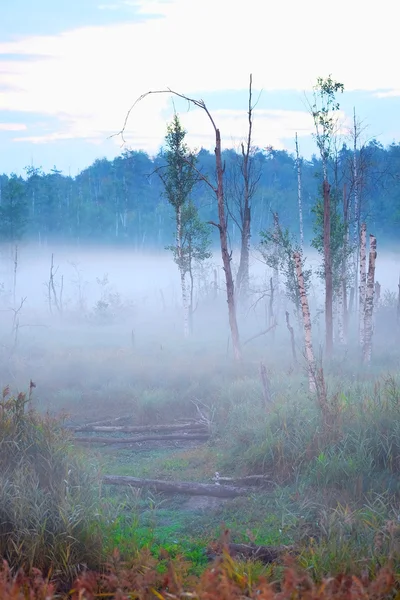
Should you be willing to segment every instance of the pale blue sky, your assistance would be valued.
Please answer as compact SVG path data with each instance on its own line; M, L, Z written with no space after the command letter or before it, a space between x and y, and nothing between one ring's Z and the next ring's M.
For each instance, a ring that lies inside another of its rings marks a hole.
M358 0L338 0L334 8L318 3L318 12L314 0L280 0L274 3L265 0L58 0L0 0L0 172L23 172L23 167L32 163L47 170L54 165L73 176L100 156L111 158L120 152L119 141L107 137L120 129L129 105L143 92L168 86L206 101L220 127L226 147L237 142L245 132L248 76L252 71L255 91L264 88L255 115L255 142L260 146L270 145L293 150L293 136L298 130L302 151L309 156L314 148L311 137L312 123L305 105L304 92L308 93L317 76L329 74L343 82L347 90L340 98L343 135L349 129L354 104L360 117L368 127L364 137L376 137L384 144L399 141L400 75L395 64L397 50L393 0L382 0L378 9ZM133 112L127 130L128 146L155 153L162 142L166 122L174 110L169 95L145 99ZM212 131L204 115L178 102L176 106L189 133L188 142L195 147L212 147ZM320 24L331 19L333 35L325 41Z

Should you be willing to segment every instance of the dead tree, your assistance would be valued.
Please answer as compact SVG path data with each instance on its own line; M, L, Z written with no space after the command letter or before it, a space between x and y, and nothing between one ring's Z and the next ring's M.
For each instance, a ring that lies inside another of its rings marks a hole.
M270 389L269 380L266 368L264 363L262 361L260 364L260 377L262 385L264 404L265 409L268 409L271 404L271 396Z
M253 112L252 97L252 75L250 75L249 88L248 117L248 132L246 142L241 144L241 160L240 169L243 183L238 190L235 190L236 194L237 211L239 218L233 217L240 230L241 234L241 246L239 266L236 281L236 297L245 301L249 292L249 263L250 247L251 225L251 200L255 192L261 173L254 173L254 153L252 145ZM235 214L230 209L230 215Z
M325 313L326 335L326 352L328 357L331 357L333 349L333 278L332 269L331 246L331 207L330 186L327 180L324 178L323 185L323 197L324 201L323 226L324 254L325 291Z
M308 300L306 292L303 273L301 256L299 252L294 252L294 259L296 268L302 312L304 332L305 348L305 353L306 357L309 382L309 390L311 393L315 393L317 389L316 385L315 374L316 372L314 355L312 343L311 322Z
M215 136L215 155L217 182L215 186L201 173L193 166L194 169L200 178L211 188L217 199L218 211L218 223L211 221L209 222L219 230L221 253L226 282L226 289L229 321L234 355L236 361L241 361L241 349L239 331L237 321L234 284L231 265L231 254L228 249L227 223L225 212L224 183L224 168L222 158L221 136L220 131L215 122L204 101L191 98L168 88L164 90L149 91L142 95L136 100L127 113L123 127L120 132L115 135L120 135L124 143L125 142L124 135L128 120L131 113L135 106L147 96L157 94L171 94L181 98L199 108L205 112L213 128Z
M348 332L348 303L347 288L348 280L347 282L348 260L349 236L349 197L347 193L346 182L343 187L343 215L345 232L344 230L343 251L341 277L341 292L343 303L342 310L343 308L343 340L345 344L347 344Z
M286 318L286 323L288 330L290 334L291 341L291 345L293 361L296 363L297 361L297 357L295 343L294 331L293 327L290 323L290 319L288 310L285 314Z
M325 309L326 351L327 356L331 357L333 349L333 284L331 242L331 189L328 180L328 161L331 155L331 145L336 132L337 121L332 114L339 109L339 104L336 100L335 94L339 92L343 93L344 85L329 77L325 79L318 77L316 86L314 86L314 103L310 108L315 127L315 138L321 157L323 173L323 244L325 287Z
M300 242L301 250L304 251L304 236L303 223L302 200L302 190L301 167L301 161L299 153L298 140L298 135L296 131L295 137L296 159L297 176L297 180L298 188L297 186L298 196L299 222L300 238Z
M375 290L375 265L377 254L376 248L377 248L376 236L370 235L369 267L368 270L364 311L364 329L363 360L364 364L369 364L371 360L372 347L373 325L374 292Z
M273 287L274 296L273 296L272 305L275 317L277 316L279 308L279 267L278 269L279 261L278 257L279 255L279 233L280 231L279 216L277 212L273 212L273 220L274 224L273 231L275 264L274 264L272 281L271 292Z
M360 269L359 278L359 342L361 349L364 345L364 322L365 309L366 287L366 224L362 223L361 227L360 236L360 258L359 265Z

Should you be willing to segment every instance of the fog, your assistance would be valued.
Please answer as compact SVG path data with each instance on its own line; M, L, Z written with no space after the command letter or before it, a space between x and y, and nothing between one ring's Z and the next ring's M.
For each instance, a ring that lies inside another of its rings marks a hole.
M178 270L169 252L143 253L110 247L84 248L59 246L45 247L23 245L18 248L16 273L14 249L6 246L1 249L0 273L1 293L0 339L2 356L0 383L24 391L32 378L37 386L35 396L39 407L56 411L66 409L87 412L81 401L83 389L87 392L112 385L128 398L134 386L139 386L143 371L143 384L163 388L163 378L167 377L172 368L176 368L175 381L179 381L180 373L193 371L193 380L204 381L209 367L214 370L232 363L223 272L217 248L213 251L213 257L195 276L193 337L184 341ZM242 342L268 328L268 306L267 283L271 274L254 249L252 253L251 272L252 296L247 307L237 311ZM269 363L291 361L288 355L289 343L284 314L287 309L293 316L292 307L282 292L276 330L246 344L245 361L257 365L260 359L266 359ZM377 250L376 277L382 287L382 299L386 290L396 295L400 269L400 251L381 251ZM317 345L323 338L323 292L321 281L314 275L310 301L313 319L313 335ZM63 309L57 309L53 296L49 307L49 277L52 253L54 264L54 286L56 296ZM304 252L314 271L320 260L313 250ZM295 323L297 343L301 353L302 333L299 324ZM392 331L391 313L382 331ZM146 357L146 365L141 372L137 360ZM236 269L237 251L233 256L233 268ZM135 358L135 370L131 369L133 351ZM217 275L217 292L214 283Z

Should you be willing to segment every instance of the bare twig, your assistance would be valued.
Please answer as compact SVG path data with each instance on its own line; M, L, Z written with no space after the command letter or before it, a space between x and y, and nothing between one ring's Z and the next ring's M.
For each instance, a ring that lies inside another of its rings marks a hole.
M271 331L277 327L277 321L275 320L273 324L268 327L268 328L249 338L242 344L245 345L251 341L266 334Z

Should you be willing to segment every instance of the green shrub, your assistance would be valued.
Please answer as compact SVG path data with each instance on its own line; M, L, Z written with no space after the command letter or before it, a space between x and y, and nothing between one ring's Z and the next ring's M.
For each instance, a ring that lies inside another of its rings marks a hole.
M98 478L95 468L83 468L83 463L72 447L71 441L61 422L47 416L43 417L31 410L27 410L27 398L23 393L15 397L9 395L9 390L5 388L0 406L0 555L13 567L22 567L30 572L35 567L46 573L50 571L72 579L85 565L97 567L102 559L102 525L106 515L100 504Z

